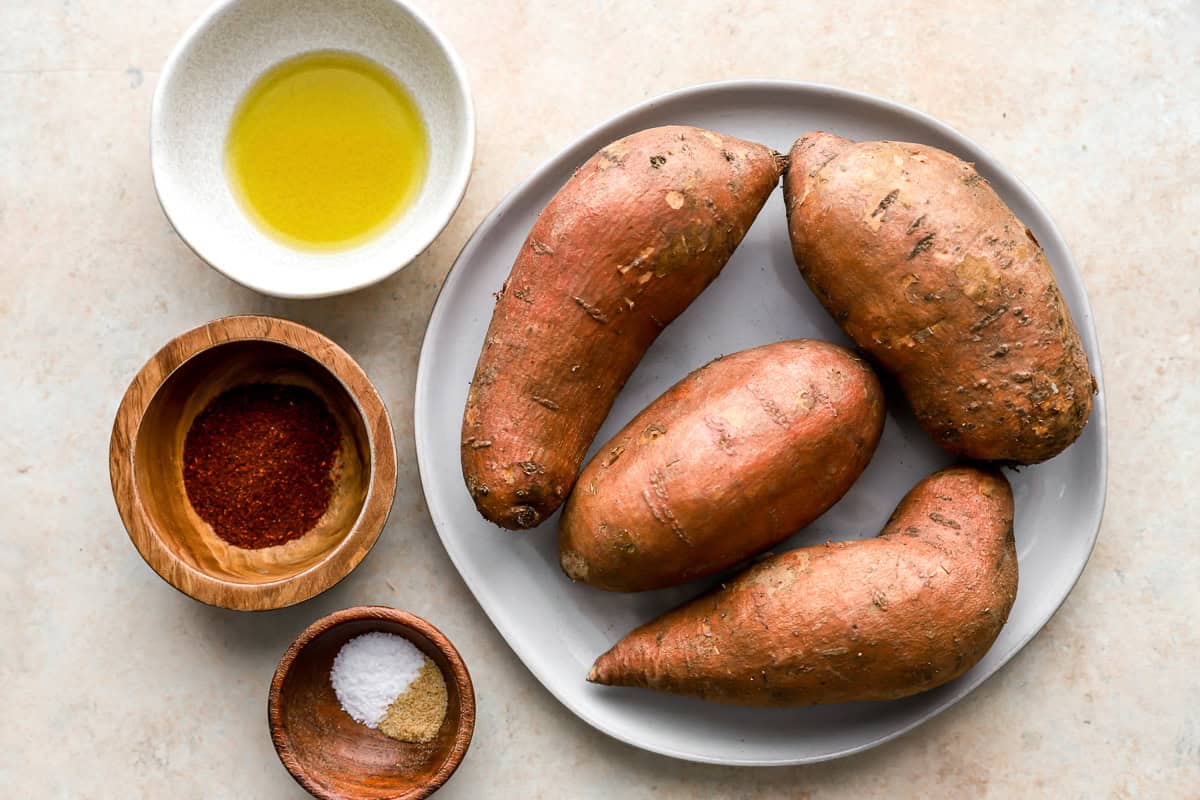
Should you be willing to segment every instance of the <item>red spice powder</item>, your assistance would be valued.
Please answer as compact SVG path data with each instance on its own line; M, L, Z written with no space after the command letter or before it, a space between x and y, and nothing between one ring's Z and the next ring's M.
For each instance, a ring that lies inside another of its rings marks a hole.
M185 491L195 511L224 540L235 546L253 550L277 545L299 537L311 529L328 508L333 490L332 472L341 439L336 421L317 394L300 386L259 383L233 387L212 400L194 420L186 436L183 457Z

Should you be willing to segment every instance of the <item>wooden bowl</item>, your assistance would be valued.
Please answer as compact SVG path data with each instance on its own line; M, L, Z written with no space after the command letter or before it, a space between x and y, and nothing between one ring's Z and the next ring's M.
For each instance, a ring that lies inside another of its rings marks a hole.
M160 350L133 379L116 414L110 446L110 474L115 501L130 537L145 561L172 586L205 603L238 610L263 610L283 607L308 599L338 582L361 561L376 541L389 514L395 492L396 466L393 433L383 402L363 371L345 351L323 335L297 323L264 316L239 316L216 320L180 335ZM183 446L193 420L213 398L235 385L261 382L301 385L319 395L335 418L342 434L331 505L311 531L284 544L256 550L233 547L215 534L190 506L183 483Z
M385 606L359 606L338 611L314 622L288 648L276 669L269 692L268 715L273 743L284 766L304 789L321 800L415 800L428 797L445 783L461 763L472 739L475 717L475 699L469 672L455 647L433 625L409 613ZM448 696L447 715L434 741L422 744L400 742L353 720L340 706L331 684L330 674L336 654L349 639L372 630L404 636L437 663L445 679Z

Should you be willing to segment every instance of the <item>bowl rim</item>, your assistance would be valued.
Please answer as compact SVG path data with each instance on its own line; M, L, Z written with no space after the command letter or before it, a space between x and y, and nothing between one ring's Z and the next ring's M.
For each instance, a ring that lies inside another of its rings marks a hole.
M216 271L237 284L265 295L287 299L307 299L341 295L374 285L403 270L430 247L445 229L462 203L473 171L477 126L470 84L464 63L449 41L430 21L427 16L405 0L372 0L397 8L412 19L430 38L449 66L455 92L464 112L461 129L463 145L453 152L451 180L440 183L434 193L444 204L441 213L431 214L429 225L396 244L394 258L379 258L380 268L353 282L312 291L296 291L283 286L275 286L255 276L219 263L209 255L211 251L178 225L171 209L172 201L164 195L160 181L160 171L164 154L163 136L165 95L169 92L183 57L219 16L247 0L218 0L203 12L186 30L171 50L161 70L151 103L149 145L152 180L159 205L177 235L199 259Z
M446 658L458 690L459 720L454 743L436 772L427 782L390 800L422 800L444 785L459 767L473 738L476 710L473 683L465 663L456 647L438 628L419 616L393 607L380 605L361 605L335 611L314 621L294 639L282 656L272 678L268 694L268 721L272 742L280 760L294 780L313 796L325 800L348 800L342 795L334 794L311 777L291 748L282 715L281 702L283 684L298 656L311 642L324 633L347 622L366 621L387 621L396 623L416 631L433 643Z
M153 355L133 378L122 399L114 419L109 448L109 470L113 496L128 535L141 557L163 580L187 596L213 606L246 611L274 610L302 602L330 588L351 572L375 545L391 512L396 486L396 457L394 436L386 406L368 376L347 352L323 334L290 320L260 315L238 315L216 319L175 336ZM282 345L312 359L338 381L352 400L367 432L370 472L364 504L349 531L320 561L293 575L258 584L239 583L214 576L183 561L164 542L145 507L134 476L136 444L144 415L159 391L183 365L203 353L225 344L259 340Z

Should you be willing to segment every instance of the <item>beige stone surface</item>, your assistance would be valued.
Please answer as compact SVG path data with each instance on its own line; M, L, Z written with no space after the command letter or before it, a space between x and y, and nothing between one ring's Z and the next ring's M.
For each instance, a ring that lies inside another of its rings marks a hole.
M1200 14L1195 3L899 2L484 3L419 1L458 48L470 72L479 119L476 170L465 201L443 237L409 269L371 290L323 301L279 302L239 288L202 264L175 235L156 204L148 164L148 114L159 67L206 0L8 1L0 4L0 467L0 785L9 798L294 798L302 795L275 758L266 729L265 693L276 660L290 639L315 617L346 605L380 601L425 615L455 639L478 686L479 718L473 747L441 798L598 798L1200 797L1200 524L1200 358L1200 102ZM868 91L921 108L960 129L1016 171L1048 207L1074 249L1096 312L1109 394L1111 465L1107 513L1095 556L1062 610L1018 657L966 701L905 737L855 758L804 768L756 770L690 765L641 752L595 732L560 706L523 668L479 609L443 552L423 505L411 430L414 375L423 328L441 280L470 231L507 190L584 130L644 98L685 85L732 77L798 78ZM375 379L394 416L401 469L395 511L380 543L355 574L322 596L290 610L253 615L210 609L172 591L143 564L126 537L110 497L107 472L108 428L127 381L164 340L197 323L232 312L272 312L313 325L344 345Z

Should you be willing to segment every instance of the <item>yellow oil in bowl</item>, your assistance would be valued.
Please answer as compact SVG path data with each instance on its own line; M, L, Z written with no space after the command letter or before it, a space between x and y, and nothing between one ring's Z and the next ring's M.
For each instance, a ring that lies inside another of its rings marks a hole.
M293 247L309 250L343 249L364 243L388 228L416 198L426 174L429 146L425 126L413 98L388 70L366 58L341 51L319 51L298 56L276 65L257 80L236 109L227 140L226 167L233 190L247 214L274 237Z

